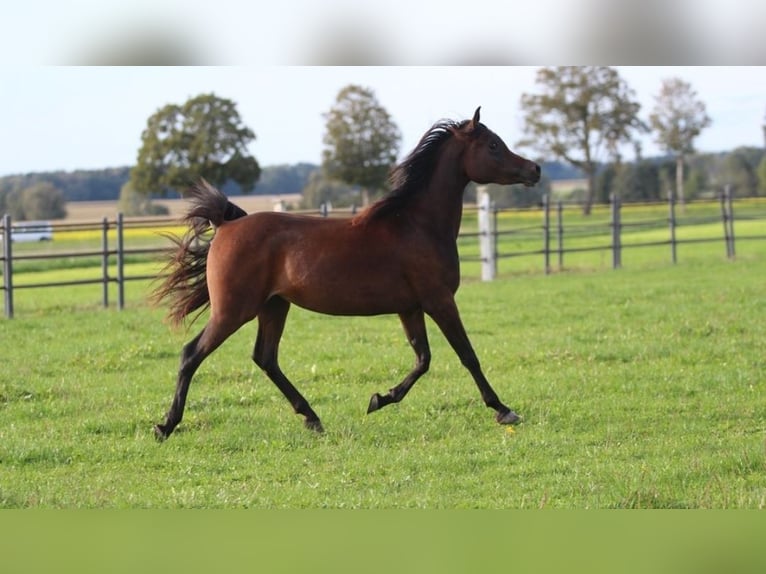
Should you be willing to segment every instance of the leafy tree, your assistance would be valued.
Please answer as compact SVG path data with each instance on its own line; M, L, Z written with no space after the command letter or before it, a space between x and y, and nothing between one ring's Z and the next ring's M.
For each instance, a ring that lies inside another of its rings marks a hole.
M611 194L617 191L617 180L618 170L616 164L610 163L598 171L594 181L594 201L601 203L609 203Z
M685 185L686 190L685 193L688 198L691 199L697 198L702 196L708 192L709 184L709 177L707 171L697 166L692 166L688 171L688 176Z
M244 125L233 101L210 94L204 94L190 99L183 105L168 104L151 116L144 131L136 165L131 171L130 180L137 192L147 194L157 193L164 194L170 189L180 191L201 177L220 187L230 179L236 182L245 193L252 191L260 173L260 166L247 149L248 144L256 138L253 131Z
M676 159L676 194L683 211L685 199L684 192L684 160L687 155L694 152L693 142L703 129L711 125L711 118L707 115L705 103L697 99L697 95L690 84L679 78L670 78L663 81L659 94L655 96L655 105L650 117L650 123L657 136L656 141L669 153L674 155Z
M42 219L61 219L66 217L66 202L63 194L60 189L48 183L40 183L21 191L21 203L24 213L24 218L29 220Z
M160 215L167 215L169 211L167 207L154 203L148 195L137 193L132 183L128 180L122 187L120 191L120 196L118 204L118 208L124 215L131 216Z
M66 217L66 201L61 190L48 182L38 182L27 187L13 186L3 186L0 190L0 206L3 212L10 214L13 219L18 221L35 220L60 219Z
M621 198L627 201L659 201L664 195L660 187L660 183L661 179L660 174L661 166L655 162L644 160L639 162L635 162L624 166L624 169L619 173L616 184L618 186Z
M311 175L319 169L317 165L305 163L299 163L292 165L274 165L263 168L258 184L258 193L262 194L271 195L288 194L301 193L304 188L307 184Z
M740 197L756 195L758 188L757 168L760 158L760 153L754 154L752 148L740 147L726 154L715 177L719 189L729 184L733 193Z
M766 195L766 156L765 154L761 161L759 162L757 170L757 174L759 185L758 192L759 190L759 195Z
M378 101L373 90L356 85L348 85L338 93L335 104L324 116L326 123L322 166L326 176L352 186L357 186L361 189L363 203L368 203L370 194L378 192L386 187L389 173L397 158L401 137L399 129L386 110Z
M329 203L336 207L346 207L359 204L360 200L358 188L354 188L337 180L329 179L323 174L321 170L315 170L309 177L309 181L302 191L302 198L300 204L301 209L314 209L319 207L323 203Z
M599 160L605 154L615 158L621 144L631 142L633 132L645 130L645 126L637 116L640 106L634 99L634 92L612 67L573 67L541 68L537 73L536 82L543 91L539 94L522 94L521 105L527 137L518 144L531 147L544 155L564 160L582 171L589 182L583 208L584 214L589 215L595 194L595 179Z

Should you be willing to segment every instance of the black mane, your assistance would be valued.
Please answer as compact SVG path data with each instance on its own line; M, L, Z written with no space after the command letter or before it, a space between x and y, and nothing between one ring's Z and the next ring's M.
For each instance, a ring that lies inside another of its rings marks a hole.
M424 135L413 151L398 165L393 169L389 177L391 191L384 197L376 202L357 216L357 221L370 221L400 210L421 190L427 186L435 169L439 151L443 143L453 135L453 131L462 128L469 120L459 122L451 120L443 120L433 125Z

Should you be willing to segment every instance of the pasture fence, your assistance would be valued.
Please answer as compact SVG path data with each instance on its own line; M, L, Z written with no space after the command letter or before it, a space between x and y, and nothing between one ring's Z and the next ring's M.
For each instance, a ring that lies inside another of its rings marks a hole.
M734 196L728 187L715 199L695 203L697 215L678 217L674 195L669 193L666 216L658 217L662 204L624 204L618 196L613 196L607 208L586 218L580 215L581 204L552 201L544 195L540 206L524 209L497 209L486 193L480 193L478 205L465 208L464 226L458 238L461 261L480 263L482 280L490 281L498 276L498 261L525 258L539 259L543 274L566 270L565 259L578 254L601 251L610 254L612 269L621 268L623 251L627 249L667 246L670 263L678 263L678 245L723 241L726 258L736 258L736 241L766 240L766 226L748 226L749 232L735 236ZM4 313L7 318L14 317L14 294L17 290L100 284L102 307L110 307L110 287L116 285L116 307L123 310L125 304L125 287L128 282L155 279L157 274L127 273L126 260L145 260L167 253L170 248L167 242L157 244L157 231L179 226L176 218L126 218L120 212L115 218L92 222L41 224L54 231L54 243L73 244L66 237L87 234L92 238L85 248L64 250L26 245L16 253L14 239L15 230L9 214L3 217L0 232L3 247L0 259L3 281L0 287L4 294ZM101 267L98 276L31 282L14 283L14 273L43 260L56 260L53 265L59 268L70 266ZM766 221L766 202L755 200L757 208L745 210L737 216L738 221ZM679 239L678 230L698 228L722 223L723 234L706 233ZM357 209L332 209L325 204L317 210L303 213L326 217L349 216ZM149 231L154 238L148 243L126 242L126 236L136 231ZM34 226L27 225L24 232L34 232ZM77 260L89 260L78 265ZM95 246L92 239L98 237Z
M163 228L175 221L165 218L134 218L126 219L122 213L118 213L114 219L104 218L97 222L59 223L52 224L45 222L46 226L54 230L54 237L60 238L69 235L86 233L90 235L100 234L100 246L96 249L89 248L65 251L56 250L34 251L14 254L14 229L11 218L8 214L4 215L0 229L0 238L3 246L2 265L3 284L0 288L4 293L4 313L7 318L12 318L14 314L14 292L18 290L48 287L63 287L94 284L100 284L102 304L105 308L110 305L109 296L109 286L115 283L117 287L117 307L122 310L125 305L125 282L152 279L157 275L136 274L128 276L125 272L125 261L128 256L159 254L168 252L168 246L140 247L126 247L124 238L126 229L140 229ZM96 258L100 259L100 277L14 284L14 263L53 260L73 262ZM35 226L25 226L24 232L35 232ZM112 242L109 237L112 231L115 237Z
M613 270L622 268L623 252L627 249L667 246L670 263L678 263L678 245L722 242L728 259L736 259L736 241L766 240L766 225L757 228L750 225L748 233L735 235L734 197L728 185L717 198L694 201L695 215L677 216L677 202L672 192L668 192L667 217L658 217L662 203L624 203L618 195L612 195L608 208L608 217L567 215L582 208L581 203L553 202L546 194L539 207L524 209L498 209L490 202L488 194L480 193L478 204L478 231L461 233L460 239L479 238L480 251L478 255L464 256L460 260L480 262L482 266L482 279L491 280L497 275L498 261L504 259L530 257L540 258L544 274L565 270L565 255L600 251L609 253ZM754 207L736 218L743 222L766 221L766 202L758 198L746 200ZM687 231L709 226L718 222L722 223L724 234L709 233L683 238L678 237L679 228ZM501 245L503 237L515 237L517 245L526 245L525 249L506 249ZM667 236L656 238L663 228L667 228ZM573 222L564 224L568 216ZM505 218L511 223L502 224ZM530 223L519 224L524 219Z

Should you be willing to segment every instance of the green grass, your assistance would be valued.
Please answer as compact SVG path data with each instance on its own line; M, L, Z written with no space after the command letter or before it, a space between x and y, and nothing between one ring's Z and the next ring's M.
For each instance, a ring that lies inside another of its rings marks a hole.
M502 398L526 419L513 433L495 423L470 378L435 327L429 323L433 353L432 368L403 402L366 416L368 397L399 382L414 360L395 317L333 318L292 309L281 348L282 366L322 418L326 431L321 437L305 430L283 397L249 360L256 326L246 325L203 364L191 388L185 419L168 442L156 444L150 427L161 419L171 400L180 348L192 333L170 330L162 321L162 311L145 306L146 283L129 284L127 311L98 310L98 287L18 291L17 318L0 326L0 507L494 508L763 508L766 504L766 386L763 342L766 338L765 258L747 253L732 263L722 257L682 258L680 265L629 266L618 272L513 275L489 284L467 280L457 297L462 316L487 375Z

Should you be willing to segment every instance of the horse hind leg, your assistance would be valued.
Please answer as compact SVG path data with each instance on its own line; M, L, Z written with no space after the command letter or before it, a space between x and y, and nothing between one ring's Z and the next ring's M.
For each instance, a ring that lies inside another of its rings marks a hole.
M175 393L170 407L166 415L164 423L155 425L154 430L156 438L161 441L167 439L176 427L182 421L187 395L191 381L200 364L232 334L240 327L242 323L224 323L211 319L199 334L183 347Z
M279 297L272 297L264 305L258 315L258 332L252 357L257 366L262 369L269 378L285 396L292 406L296 414L304 415L305 427L317 432L323 432L321 421L308 402L283 373L278 363L278 346L283 332L290 303Z
M388 393L384 395L376 393L372 395L367 412L368 414L392 403L401 402L418 379L428 371L430 365L431 355L427 335L423 310L418 310L408 314L400 314L400 319L409 342L416 354L416 363L414 367L400 384L390 389Z

